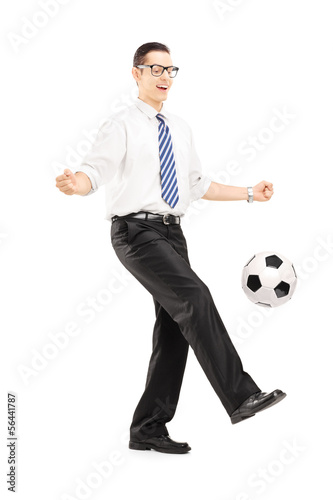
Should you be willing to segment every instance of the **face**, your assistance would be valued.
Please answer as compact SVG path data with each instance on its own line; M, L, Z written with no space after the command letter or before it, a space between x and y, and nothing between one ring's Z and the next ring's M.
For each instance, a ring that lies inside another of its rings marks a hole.
M138 83L139 93L139 98L151 105L158 111L161 110L163 102L166 100L174 79L170 78L166 70L165 70L161 76L157 77L153 76L150 68L141 69L133 67L132 72L133 76ZM167 67L173 65L170 55L166 52L156 51L151 51L146 55L144 64L150 65L157 64ZM166 89L161 89L160 86L166 86Z

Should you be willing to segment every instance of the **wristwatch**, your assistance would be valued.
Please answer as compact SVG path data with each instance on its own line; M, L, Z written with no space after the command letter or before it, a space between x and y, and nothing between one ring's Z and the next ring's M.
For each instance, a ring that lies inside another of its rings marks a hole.
M247 187L248 193L248 198L247 202L252 203L253 201L253 188L251 187Z

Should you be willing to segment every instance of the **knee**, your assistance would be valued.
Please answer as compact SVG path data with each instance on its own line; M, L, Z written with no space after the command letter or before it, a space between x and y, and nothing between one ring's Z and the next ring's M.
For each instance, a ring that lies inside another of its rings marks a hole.
M201 312L208 307L209 307L212 301L212 297L209 288L204 282L200 281L192 285L189 295L188 302L190 311L193 316Z

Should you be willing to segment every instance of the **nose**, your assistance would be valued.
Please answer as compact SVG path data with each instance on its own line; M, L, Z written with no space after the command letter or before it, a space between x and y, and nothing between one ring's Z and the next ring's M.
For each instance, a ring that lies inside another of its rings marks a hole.
M165 77L169 83L170 81L170 79L167 69L164 69L161 75L160 74L160 78L164 79Z

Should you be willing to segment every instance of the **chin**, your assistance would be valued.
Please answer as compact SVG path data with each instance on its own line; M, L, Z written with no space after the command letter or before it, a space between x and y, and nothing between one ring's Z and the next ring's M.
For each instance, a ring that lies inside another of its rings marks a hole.
M163 95L163 94L161 95L160 93L157 95L158 101L162 102L166 100L167 100L168 94Z

